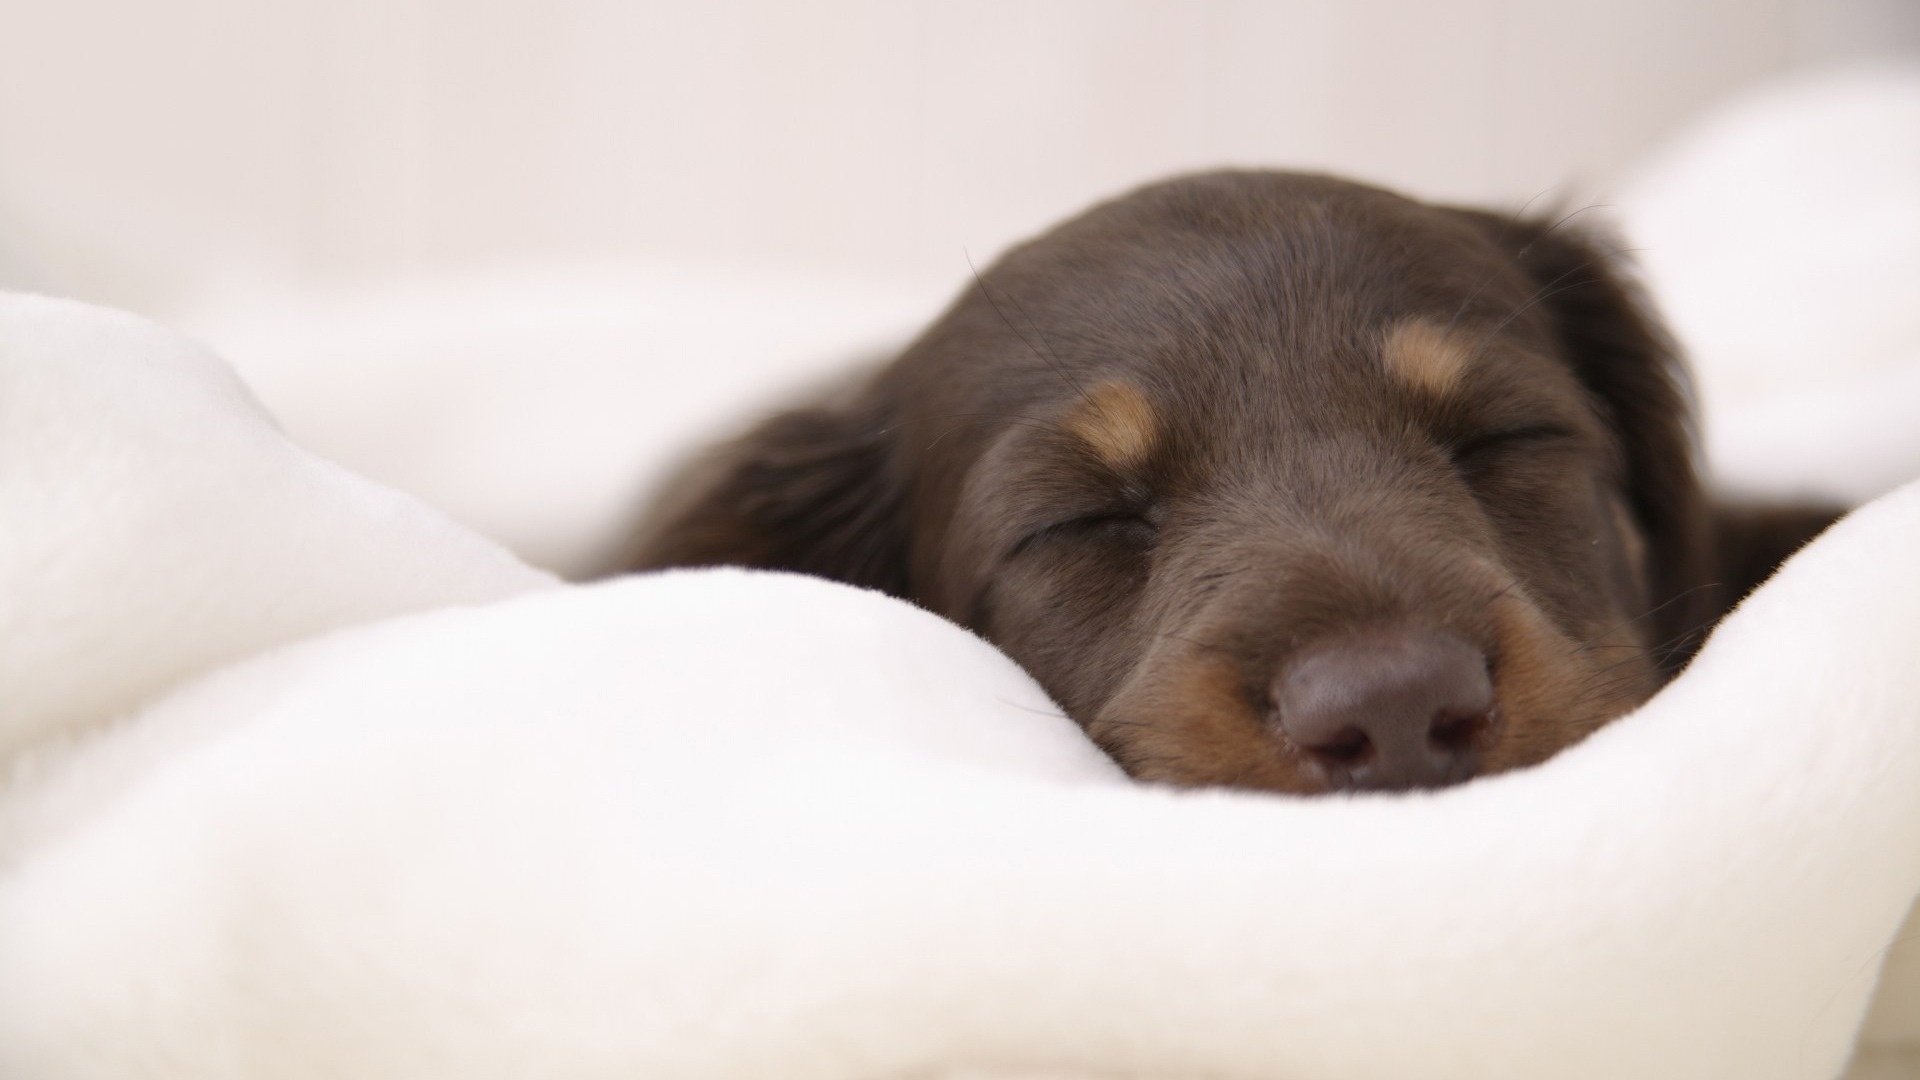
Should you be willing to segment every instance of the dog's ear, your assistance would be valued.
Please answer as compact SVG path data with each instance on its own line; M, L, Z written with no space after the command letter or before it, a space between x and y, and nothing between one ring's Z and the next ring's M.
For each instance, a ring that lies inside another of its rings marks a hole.
M621 570L727 565L789 570L904 595L907 584L903 486L895 474L889 413L875 387L865 387L855 398L787 411L763 421L745 435L702 455L670 480L630 557L622 560Z
M1771 576L1787 558L1820 534L1846 512L1845 508L1833 503L1803 502L1722 501L1713 508L1713 531L1715 558L1725 602L1730 607Z
M1680 353L1631 274L1617 246L1603 236L1560 222L1520 220L1468 209L1465 213L1524 270L1536 289L1531 302L1550 314L1564 355L1605 412L1624 449L1626 498L1646 541L1649 596L1648 633L1669 671L1683 667L1711 624L1733 598L1724 597L1711 554L1712 518L1699 475L1690 388Z

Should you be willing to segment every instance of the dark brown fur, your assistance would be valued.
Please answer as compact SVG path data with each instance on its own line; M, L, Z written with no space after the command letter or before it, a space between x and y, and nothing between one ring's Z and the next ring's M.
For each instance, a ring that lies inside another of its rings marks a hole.
M1569 226L1422 204L1379 190L1321 176L1235 171L1176 179L1110 201L1009 252L899 357L846 398L776 416L696 466L646 530L628 569L727 563L788 569L881 589L972 627L1022 663L1115 760L1141 779L1317 793L1330 787L1273 726L1273 679L1304 647L1388 621L1444 628L1485 652L1499 703L1483 754L1486 772L1541 761L1644 699L1687 660L1707 626L1834 514L1715 512L1700 488L1677 352L1605 247ZM1406 327L1447 355L1398 378L1382 344Z

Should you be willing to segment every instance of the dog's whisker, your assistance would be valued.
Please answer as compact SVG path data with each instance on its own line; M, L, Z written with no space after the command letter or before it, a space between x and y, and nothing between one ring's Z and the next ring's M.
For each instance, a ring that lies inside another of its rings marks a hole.
M922 453L930 452L949 436L973 424L996 421L1027 425L1039 430L1051 430L1053 425L1047 421L1035 418L1016 416L1010 414L981 412L977 413L940 413L917 419L926 422L941 420L959 420L942 431L922 447ZM889 432L906 427L908 422L903 422L885 430Z
M1463 315L1491 282L1506 268L1497 266L1483 276L1462 300L1444 326L1443 336L1454 329ZM1496 246L1504 251L1513 232L1525 223L1527 211L1552 188L1542 189L1524 203L1519 210L1502 221ZM1539 238L1520 248L1514 259L1515 263L1521 261ZM1555 223L1543 236L1561 223Z
M1680 591L1661 603L1657 604L1638 615L1625 621L1624 626L1631 627L1660 613L1676 604L1689 599L1704 591L1719 588L1722 583L1715 581L1701 583Z
M1154 728L1158 725L1151 721L1128 719L1116 717L1106 717L1096 721L1091 725L1097 729L1103 729L1109 727L1123 727Z
M969 253L962 251L980 293L994 312L1034 355L1045 363L1083 400L1090 400L1090 395L1086 387L1073 377L1056 355L1047 349L1036 346L1005 312L976 266ZM1009 301L1016 304L1017 300L1009 296ZM1041 336L1041 344L1046 345L1045 339ZM1022 316L1026 317L1025 310L1021 309Z
M1153 639L1167 639L1182 643L1204 652L1211 652L1232 655L1234 651L1225 645L1200 641L1174 633L1162 631L1158 631L1150 635Z
M1067 714L1061 711L1043 709L1015 702L1003 697L996 696L995 700L1012 708L1037 715L1045 716L1056 719L1067 720L1071 719Z
M1605 283L1607 279L1603 276L1564 285L1559 283L1581 271L1611 263L1640 249L1634 248L1614 247L1609 248L1563 272L1541 287L1525 302L1514 309L1477 340L1470 353L1477 354L1498 334L1526 312L1544 301L1577 289Z
M968 420L1004 420L1012 423L1032 425L1037 428L1049 428L1053 425L1047 420L1013 413L980 411L974 412L945 411L903 420L879 429L877 435L884 436L904 430L916 423L928 423L936 421L957 419Z

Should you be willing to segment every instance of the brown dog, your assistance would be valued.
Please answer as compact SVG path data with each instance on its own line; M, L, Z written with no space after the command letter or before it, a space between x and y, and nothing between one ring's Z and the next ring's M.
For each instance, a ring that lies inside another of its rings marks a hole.
M627 569L724 563L790 569L887 591L973 628L1020 662L1121 766L1140 779L1298 791L1436 786L1543 760L1649 696L1729 605L1834 516L1829 509L1715 512L1701 492L1676 352L1606 252L1570 228L1442 207L1323 176L1237 171L1174 179L1102 205L1007 254L896 360L842 399L776 416L693 467L661 506Z

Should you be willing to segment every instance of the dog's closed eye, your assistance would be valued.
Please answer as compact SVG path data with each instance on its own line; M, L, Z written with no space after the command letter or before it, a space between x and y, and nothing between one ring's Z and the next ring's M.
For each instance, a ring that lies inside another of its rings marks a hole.
M1150 512L1136 509L1115 509L1080 515L1048 523L1025 534L1008 550L1007 557L1014 558L1039 545L1070 541L1080 541L1114 545L1134 549L1149 547L1158 538L1159 528Z
M1447 448L1451 458L1456 465L1471 467L1485 464L1506 452L1524 447L1530 448L1570 441L1577 437L1574 430L1564 425L1551 422L1541 422L1494 429L1457 439Z

